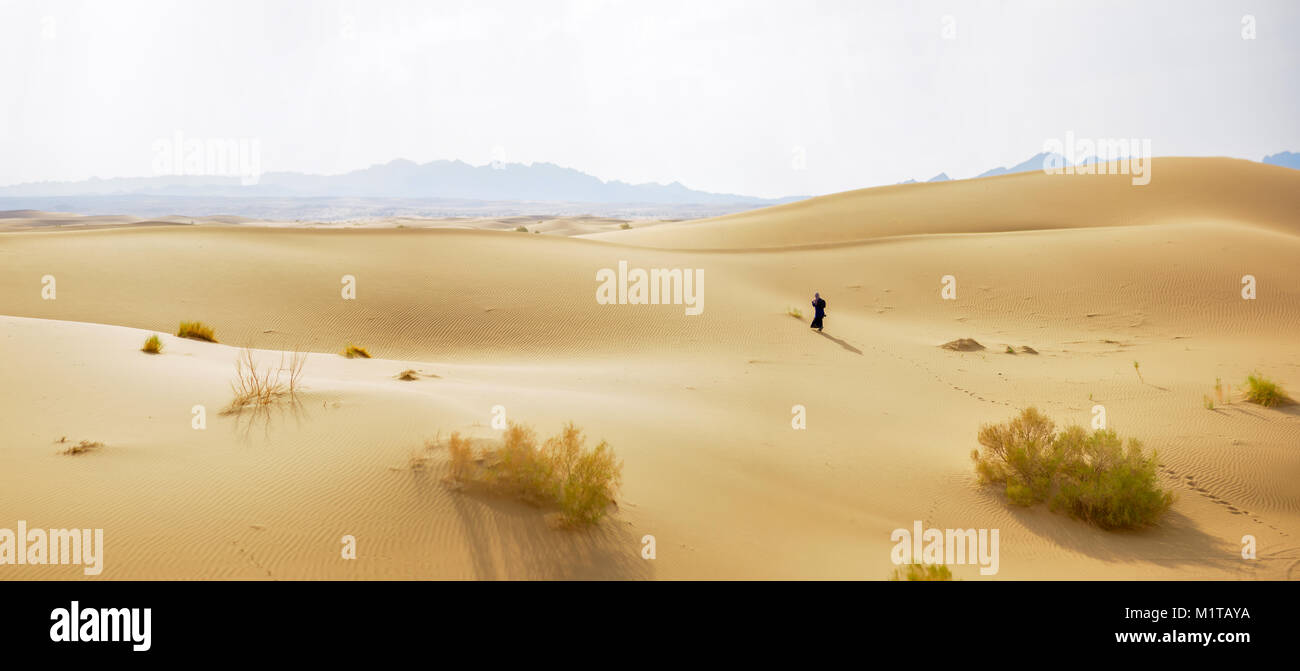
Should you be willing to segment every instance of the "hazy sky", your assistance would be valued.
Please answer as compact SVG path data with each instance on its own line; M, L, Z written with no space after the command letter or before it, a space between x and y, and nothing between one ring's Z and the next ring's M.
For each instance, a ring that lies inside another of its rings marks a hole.
M1150 138L1154 155L1229 155L1256 160L1281 150L1300 151L1300 1L974 2L644 0L635 2L533 1L25 2L0 2L0 183L153 175L154 142L180 131L187 138L257 138L263 171L343 172L398 158L557 163L610 180L683 183L695 189L763 196L819 194L947 173L962 178L1035 155L1049 137ZM1243 15L1254 16L1255 39L1243 39Z

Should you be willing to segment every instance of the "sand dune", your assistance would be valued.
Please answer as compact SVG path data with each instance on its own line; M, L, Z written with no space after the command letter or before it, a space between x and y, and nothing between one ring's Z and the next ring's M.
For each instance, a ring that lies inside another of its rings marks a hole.
M1222 159L1159 159L1149 187L1120 187L1108 177L1026 175L860 191L734 216L574 238L456 229L339 230L208 225L0 234L0 342L8 353L0 373L1 520L106 529L106 578L886 578L892 530L922 519L928 527L1001 529L1001 578L1300 578L1300 411L1235 403L1210 411L1201 404L1217 378L1236 384L1255 369L1300 392L1300 269L1300 173ZM1087 423L1094 403L1105 405L1111 425L1160 452L1162 481L1179 497L1160 527L1140 532L1107 533L1042 509L1015 509L974 482L969 456L978 427L1033 403L1060 422ZM570 419L612 444L625 465L617 511L590 532L556 531L530 506L450 491L440 480L445 456L434 450L429 471L412 471L407 461L427 438L457 430L488 440L493 405L548 434ZM256 421L220 415L238 346L256 348L264 361L296 346L312 352L301 402ZM680 305L599 305L595 272L622 262L640 268L700 268L706 277L704 313L688 316ZM171 333L182 318L213 323L222 345L166 337L161 357L136 351L149 332ZM831 302L825 334L785 313L817 290ZM5 577L76 578L71 567L6 567ZM74 457L57 453L60 437L104 441L102 451ZM366 345L377 359L351 361L335 354L348 341ZM984 352L951 352L937 346L966 336L987 346ZM339 560L339 537L357 536L360 560ZM1241 537L1258 538L1259 560L1240 558ZM958 299L940 299L940 277L956 277ZM808 429L790 429L794 404L807 406ZM404 383L393 376L408 367L439 376ZM190 428L195 404L209 408L207 430ZM1241 276L1257 278L1258 299L1241 299ZM343 274L357 279L356 301L339 296ZM655 561L639 556L646 533L658 540ZM44 275L57 278L57 299L40 296ZM982 579L974 566L959 566L956 578ZM1031 346L1038 354L1004 354L1006 346Z
M1294 214L1300 207L1300 171L1236 159L1214 158L1154 158L1150 170L1150 184L1134 188L1132 174L1049 175L1039 171L986 178L863 189L714 218L587 236L596 239L648 247L730 250L822 245L918 234L978 233L1227 220L1270 227L1293 234L1298 233ZM1114 164L1106 164L1110 173L1119 172Z

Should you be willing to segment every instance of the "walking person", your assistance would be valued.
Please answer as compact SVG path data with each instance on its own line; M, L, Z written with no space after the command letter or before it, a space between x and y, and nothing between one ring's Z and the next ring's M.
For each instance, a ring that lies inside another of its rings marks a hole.
M815 309L814 318L810 326L821 333L823 326L823 321L826 315L825 310L827 304L825 300L821 298L819 293L815 293L814 298L811 304Z

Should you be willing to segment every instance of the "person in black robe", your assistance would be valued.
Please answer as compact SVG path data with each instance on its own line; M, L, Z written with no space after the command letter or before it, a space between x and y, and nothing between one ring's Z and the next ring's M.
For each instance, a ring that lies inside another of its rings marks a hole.
M815 310L814 318L809 328L813 328L821 332L823 327L823 320L825 316L826 301L820 297L819 293L815 293L813 301L811 303Z

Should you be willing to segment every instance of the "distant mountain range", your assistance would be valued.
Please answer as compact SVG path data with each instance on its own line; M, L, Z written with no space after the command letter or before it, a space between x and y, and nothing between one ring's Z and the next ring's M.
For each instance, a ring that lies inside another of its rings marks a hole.
M386 198L496 202L537 202L651 204L666 205L737 205L763 206L798 200L802 197L769 199L692 190L680 184L630 184L619 181L607 182L577 170L548 163L519 164L510 163L473 166L461 161L435 161L423 164L402 159L338 175L318 175L289 172L274 172L260 175L255 184L243 184L240 177L187 175L135 178L93 179L76 182L43 182L0 187L0 197L124 196L278 198Z
M988 170L973 177L979 178L1034 171L1043 169L1044 161L1049 157L1055 156L1060 160L1062 165L1070 164L1059 154L1043 152L1035 155L1024 161L1011 167L999 167ZM938 182L948 181L952 179L945 173L941 173L931 178L926 182ZM916 180L907 180L902 184L916 183ZM1086 159L1080 163L1085 163L1089 160Z
M584 214L619 217L702 218L806 199L806 195L769 199L698 191L674 182L670 184L607 182L583 172L549 163L470 165L461 161L436 161L420 164L401 159L334 176L275 171L261 175L254 184L243 184L240 177L188 175L30 183L0 187L0 210L29 209L90 214L127 213L142 216L227 214L282 220L340 220L371 217L418 216L511 216L545 214L575 216ZM978 178L1041 170L1047 157L1068 166L1064 156L1042 152L1014 166L993 168L974 176ZM1283 152L1264 157L1264 163L1300 170L1300 153ZM943 182L952 179L944 172L926 181Z
M1059 154L1045 152L1041 152L1018 164L1011 167L999 167L988 170L976 176L976 178L987 177L1026 172L1043 169L1044 163L1048 158L1054 157L1060 160L1062 165L1069 165L1064 157Z

